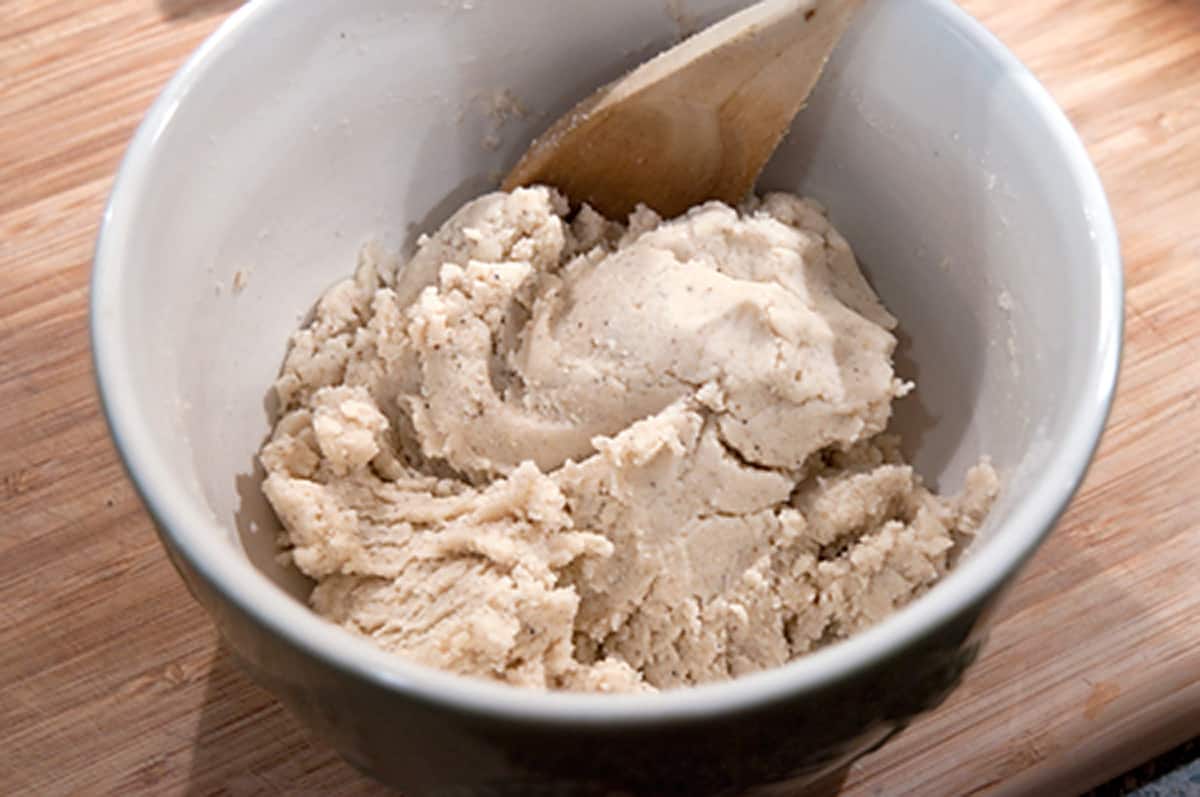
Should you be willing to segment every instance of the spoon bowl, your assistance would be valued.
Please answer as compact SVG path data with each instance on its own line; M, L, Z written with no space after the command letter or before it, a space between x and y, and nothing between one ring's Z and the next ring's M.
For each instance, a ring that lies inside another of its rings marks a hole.
M641 202L669 218L711 198L736 205L749 191L816 83L831 52L863 0L764 0L715 24L656 57L587 97L537 138L501 185L506 190L539 182L559 188L574 204L586 203L610 218L624 218Z

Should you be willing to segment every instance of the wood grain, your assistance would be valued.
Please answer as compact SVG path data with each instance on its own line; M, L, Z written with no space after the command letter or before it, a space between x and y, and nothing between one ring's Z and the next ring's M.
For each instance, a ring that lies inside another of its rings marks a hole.
M218 0L2 0L0 7L0 574L0 793L216 794L299 793L380 794L237 671L166 561L108 443L93 387L86 329L87 280L96 224L123 147L160 85L235 3ZM1060 794L1087 788L1200 731L1200 313L1200 3L1195 0L1043 0L1037 3L967 0L964 5L988 24L1045 82L1078 127L1108 187L1122 235L1127 277L1127 349L1118 401L1099 458L1072 509L1005 605L986 654L948 704L850 771L845 794Z

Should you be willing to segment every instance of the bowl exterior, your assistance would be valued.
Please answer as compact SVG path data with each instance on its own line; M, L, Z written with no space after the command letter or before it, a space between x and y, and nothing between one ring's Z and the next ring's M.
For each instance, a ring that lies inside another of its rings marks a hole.
M159 534L171 560L196 600L210 613L234 658L255 681L273 693L316 735L332 744L347 761L381 782L411 796L580 795L733 795L760 788L786 795L822 779L884 743L917 716L938 706L957 685L984 645L988 612L998 595L967 607L953 620L860 671L848 673L817 691L785 695L769 706L685 721L598 727L564 717L555 723L525 722L491 714L449 709L445 705L377 685L303 650L230 602L174 548L170 534Z

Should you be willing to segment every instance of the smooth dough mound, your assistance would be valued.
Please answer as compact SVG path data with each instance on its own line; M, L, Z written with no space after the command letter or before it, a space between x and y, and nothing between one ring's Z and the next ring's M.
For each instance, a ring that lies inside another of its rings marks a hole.
M267 474L263 489L283 524L285 555L316 582L310 602L320 614L417 663L535 688L609 691L662 689L723 679L778 665L873 624L934 584L981 522L997 491L996 475L986 463L971 470L963 496L943 500L926 489L885 432L893 401L910 388L892 373L895 321L871 291L846 243L816 203L780 193L753 200L740 210L711 202L669 222L642 208L622 226L584 208L569 222L567 202L548 188L485 195L464 206L399 269L365 249L356 274L324 295L310 324L295 335L276 388L282 415L260 456Z

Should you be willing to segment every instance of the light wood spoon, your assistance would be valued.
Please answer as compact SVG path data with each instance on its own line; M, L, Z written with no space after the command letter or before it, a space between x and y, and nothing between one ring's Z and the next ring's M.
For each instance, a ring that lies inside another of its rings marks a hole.
M760 172L809 95L832 50L863 0L764 0L721 21L659 55L585 99L538 137L501 185L506 190L536 183L548 184L564 192L573 203L586 202L606 216L621 220L641 202L670 218L705 200L718 199L734 205L751 190Z

